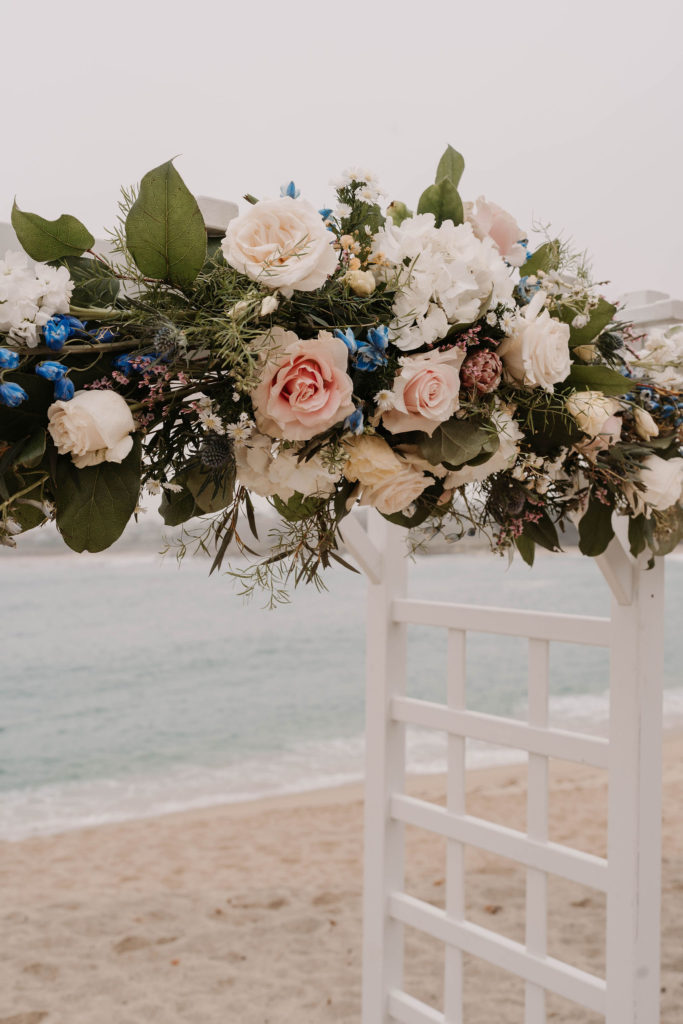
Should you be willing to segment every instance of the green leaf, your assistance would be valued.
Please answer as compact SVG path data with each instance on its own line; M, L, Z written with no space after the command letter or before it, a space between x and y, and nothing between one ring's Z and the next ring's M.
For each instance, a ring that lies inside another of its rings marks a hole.
M110 306L115 302L120 290L120 283L109 268L98 260L83 257L67 256L57 261L61 265L66 266L75 285L71 300L71 306L102 308Z
M22 247L31 258L40 262L48 262L67 256L79 256L94 245L95 239L81 222L73 216L63 215L53 221L48 221L36 214L20 211L15 200L11 214L11 223Z
M148 172L142 179L138 196L126 219L126 244L137 266L144 275L167 282L181 288L191 285L205 262L207 250L205 225L198 204L173 166L171 160Z
M457 189L447 177L435 184L430 186L421 194L417 209L417 214L428 213L433 213L438 227L446 220L452 220L455 225L463 224L464 217L463 204Z
M588 323L582 328L571 327L571 322L576 315L576 311L565 307L558 310L558 318L564 322L570 325L570 347L589 344L597 338L614 319L616 312L616 306L608 302L604 298L600 298L597 305L591 314Z
M535 552L535 542L525 535L523 534L515 538L515 544L523 560L527 565L532 566L534 562Z
M279 514L289 522L296 522L310 518L327 503L324 499L313 496L304 497L301 493L295 492L294 496L285 501L275 494L272 499L273 504Z
M595 557L603 553L614 536L614 530L612 526L612 508L600 501L595 495L591 495L587 508L579 523L579 549L584 555Z
M556 527L545 511L537 523L528 522L524 525L523 534L525 537L542 547L553 552L561 551Z
M201 510L197 507L193 494L184 486L181 492L173 492L163 489L159 510L161 516L167 526L175 527L183 524L193 517L201 515ZM171 482L178 484L182 484L180 477Z
M528 276L537 275L540 270L547 273L558 268L559 264L560 248L559 240L552 240L541 245L532 255L520 269L521 276Z
M185 474L184 483L193 496L198 507L203 514L215 513L227 507L233 501L235 485L235 465L224 471L219 480L211 471L207 471L198 465Z
M624 394L630 390L631 382L619 372L604 365L596 364L585 365L573 364L568 379L563 383L568 383L577 390L594 390L599 391L606 395L617 396Z
M629 519L628 528L628 536L630 551L634 557L638 557L646 547L647 542L648 524L644 515L641 514Z
M496 451L500 443L496 432L472 421L453 417L439 426L430 437L425 435L418 445L419 453L433 465L443 464L450 468L455 469L485 453L491 454Z
M57 512L57 525L67 545L77 552L97 552L106 549L120 537L138 502L140 487L141 446L139 438L135 438L132 451L121 464L104 462L96 466L77 469L69 457L60 457L57 464L55 496Z
M4 441L15 441L32 435L45 427L47 407L54 401L52 384L32 373L25 373L18 371L4 373L4 379L19 384L27 393L29 399L16 408L0 406L0 437Z
M19 455L16 460L16 464L28 468L35 468L42 460L45 453L46 445L46 430L40 429L30 436L22 447Z
M465 161L461 154L455 150L452 146L448 145L438 164L435 180L435 184L439 184L442 180L447 179L457 188L465 166Z

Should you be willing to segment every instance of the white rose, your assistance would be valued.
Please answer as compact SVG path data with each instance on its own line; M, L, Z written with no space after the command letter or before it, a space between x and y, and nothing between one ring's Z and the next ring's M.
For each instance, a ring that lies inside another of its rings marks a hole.
M570 330L568 326L552 318L547 310L540 311L547 294L539 290L513 326L511 335L502 342L497 351L504 364L506 377L511 383L530 388L541 387L551 393L554 385L566 379L571 369L569 346Z
M635 493L636 505L642 512L643 503L647 506L646 515L652 510L664 511L678 502L681 497L683 489L683 458L677 457L666 460L652 453L645 458L641 465L639 476L640 481L645 485L645 490Z
M610 419L620 408L620 404L616 399L605 396L602 392L587 390L573 393L565 400L565 408L575 421L580 429L590 437L594 438L603 433L606 421Z
M322 286L338 265L338 256L333 248L334 236L325 226L318 211L307 201L286 196L275 200L264 200L250 207L245 213L230 221L221 247L227 262L238 271L269 288L278 289L288 298L294 290L312 291Z
M129 454L134 443L130 433L135 430L135 423L129 408L122 396L113 391L83 391L77 391L70 401L57 401L48 408L48 429L60 454L71 454L73 462L78 469L99 464L105 461L119 463Z

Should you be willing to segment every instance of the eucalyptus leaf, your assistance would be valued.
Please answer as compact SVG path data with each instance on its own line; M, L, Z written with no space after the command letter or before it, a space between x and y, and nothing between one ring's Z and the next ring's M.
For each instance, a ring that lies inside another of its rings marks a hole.
M272 499L274 506L280 515L288 522L297 522L309 518L327 503L323 499L313 496L304 497L301 493L296 492L286 501L275 494Z
M603 553L614 536L614 530L612 524L612 508L599 500L593 493L589 501L586 511L579 522L579 549L585 555L595 557Z
M523 560L527 565L532 566L534 562L535 554L535 543L527 536L523 534L515 538L515 544Z
M79 470L68 456L59 457L57 465L55 496L58 528L68 546L78 552L99 552L111 546L122 534L138 503L140 488L141 445L139 437L135 437L132 451L121 464L105 462Z
M191 285L205 262L207 250L205 225L199 206L173 165L171 160L148 172L142 179L137 197L126 219L126 244L140 271L148 277L164 281L181 288Z
M456 225L462 224L464 220L464 212L461 198L455 185L447 178L443 178L436 184L429 186L421 195L417 209L417 214L430 213L434 214L437 226L441 225L445 220L451 220Z
M597 364L583 365L573 364L568 378L565 383L570 384L575 390L595 390L609 396L618 396L624 394L630 390L631 384L630 380L615 370L603 365Z
M435 180L436 184L445 179L449 180L457 189L465 167L464 157L449 144L438 164Z
M433 465L444 464L449 468L455 469L486 453L492 454L499 447L499 438L494 431L472 421L453 417L436 428L431 437L425 435L418 443L419 454Z
M62 215L54 221L49 221L36 214L19 210L15 200L11 214L11 222L20 243L27 254L33 259L39 262L48 262L67 256L79 256L94 245L95 239L83 224L76 218L70 215Z

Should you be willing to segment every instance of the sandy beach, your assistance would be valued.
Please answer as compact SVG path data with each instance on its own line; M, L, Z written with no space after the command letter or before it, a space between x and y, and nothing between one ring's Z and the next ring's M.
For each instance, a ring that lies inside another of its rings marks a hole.
M312 1024L358 1024L360 1008L362 789L354 786L283 798L226 806L4 844L1 849L0 1024ZM683 1012L683 734L669 734L665 750L662 1024L681 1024ZM551 838L604 856L606 792L603 773L595 769L552 763ZM549 952L597 974L603 971L604 900L599 894L556 879L550 879ZM467 851L468 917L517 940L523 940L524 872L510 862L473 850ZM466 1024L518 1024L523 1018L523 984L510 976L475 960L466 962ZM525 821L525 766L489 768L469 773L468 812L518 828ZM440 838L408 830L407 891L440 906L444 903L445 842ZM427 938L408 930L406 938L406 990L440 1008L444 950ZM595 1024L603 1019L550 995L548 1018L556 1024ZM444 778L424 777L410 780L410 793L443 803Z

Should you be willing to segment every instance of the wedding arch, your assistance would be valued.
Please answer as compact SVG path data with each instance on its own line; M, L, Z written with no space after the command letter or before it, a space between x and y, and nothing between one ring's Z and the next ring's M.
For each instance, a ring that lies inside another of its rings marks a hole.
M605 1016L608 1024L654 1024L659 1014L659 947L663 558L683 537L681 431L683 427L683 338L681 305L649 292L626 315L599 293L583 256L552 236L533 249L512 215L482 198L464 204L458 191L465 160L449 145L414 212L397 200L382 209L382 192L370 172L352 167L337 184L335 206L318 210L288 181L276 200L247 196L244 214L192 196L171 161L144 175L139 188L124 193L111 254L102 254L84 224L67 214L52 222L14 206L11 223L26 254L7 254L0 266L0 542L13 547L16 536L54 518L64 542L77 551L101 551L116 541L137 509L142 487L159 495L165 524L183 528L219 569L232 548L251 555L258 534L252 493L268 498L280 521L271 552L242 576L246 592L265 586L275 602L289 584L320 582L320 573L350 551L369 579L367 642L367 737L363 1024L462 1024L463 955L479 956L526 982L525 1024L546 1024L545 992L554 992ZM611 617L601 618L411 600L406 595L405 536L413 528L457 540L473 527L489 537L493 549L532 564L538 546L557 552L567 523L577 523L580 551L593 559L612 590ZM554 728L548 722L549 645L554 642L602 646L610 651L610 730L608 740ZM548 837L548 764L553 756L605 769L610 780L607 860L551 842ZM595 977L547 955L547 878L551 873L607 893L606 978ZM525 637L529 643L527 723L467 710L466 639L469 632ZM529 760L527 833L466 814L465 748L468 737L526 752ZM514 942L465 919L463 850L468 844L513 860L527 868L526 942ZM448 704L411 699L405 693L406 626L412 622L448 631ZM405 795L405 727L413 724L448 736L448 789L446 809ZM446 909L412 898L403 889L404 826L414 825L447 839ZM446 945L444 1012L410 997L402 988L404 926L416 927ZM367 533L350 513L356 503L370 507ZM668 328L642 346L642 328Z

